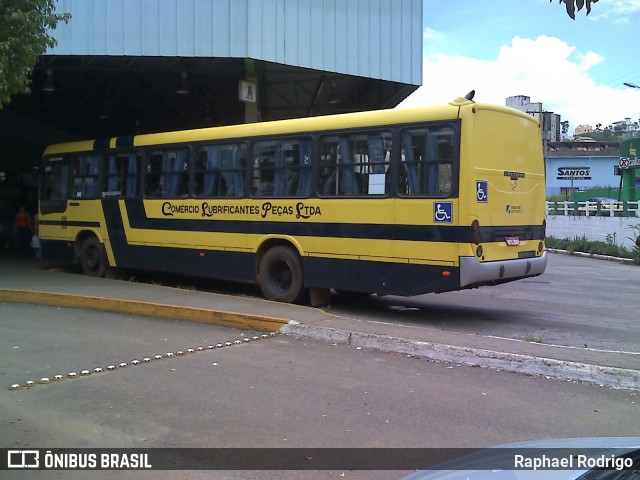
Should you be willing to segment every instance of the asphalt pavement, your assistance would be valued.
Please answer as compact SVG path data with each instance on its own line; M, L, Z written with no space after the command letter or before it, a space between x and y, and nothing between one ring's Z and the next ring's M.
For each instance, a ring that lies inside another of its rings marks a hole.
M0 302L11 302L82 308L207 323L221 326L268 332L360 348L368 348L453 363L486 367L521 373L628 389L640 389L640 352L616 351L570 347L473 334L402 325L353 317L340 317L325 309L271 302L248 295L237 294L231 295L108 278L94 278L33 260L4 255L0 259Z

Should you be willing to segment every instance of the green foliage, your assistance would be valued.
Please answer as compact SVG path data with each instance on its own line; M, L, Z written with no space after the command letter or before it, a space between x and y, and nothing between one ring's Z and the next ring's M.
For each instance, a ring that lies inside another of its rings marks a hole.
M636 255L640 256L640 224L638 224L631 227L630 227L633 233L632 232L632 237L629 238L634 242L633 253L638 254Z
M547 201L552 202L563 202L567 200L566 195L564 194L556 194L548 196Z
M59 21L68 22L70 14L55 14L55 0L0 0L0 108L9 103L13 94L29 92L29 76L40 55L56 45L56 40L49 35L49 31L55 29Z
M535 335L531 332L527 332L524 338L525 341L532 343L544 343L545 337L545 335Z
M559 239L552 237L547 237L546 242L547 248L565 250L571 253L578 252L609 256L619 258L625 258L632 259L634 263L640 265L640 245L636 245L631 250L617 243L617 239L615 234L608 234L605 242L599 241L590 241L584 236L580 237L576 237L572 240L567 238L563 239ZM631 228L639 235L634 241L640 243L640 224Z
M559 3L565 3L567 13L569 17L575 20L575 14L576 10L579 11L586 5L586 11L588 16L591 10L591 3L597 3L598 0L559 0ZM551 2L554 0L550 0L550 4Z

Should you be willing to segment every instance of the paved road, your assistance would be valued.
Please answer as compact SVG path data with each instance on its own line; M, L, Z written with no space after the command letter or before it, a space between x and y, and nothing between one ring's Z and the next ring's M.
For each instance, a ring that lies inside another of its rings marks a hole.
M72 309L0 303L0 383L0 445L11 448L122 447L473 447L540 438L603 435L637 435L640 430L640 399L637 392L609 389L499 371L432 362L400 355L299 340L280 336L197 353L10 392L6 387L13 383L124 362L136 358L246 338L254 333L200 324ZM179 478L332 478L365 479L399 478L403 472L184 472ZM2 478L158 478L160 471L153 474L41 472L6 475Z
M546 272L538 277L497 286L454 292L407 297L388 296L342 299L334 294L328 311L344 318L371 320L399 325L541 342L546 344L640 353L640 266L559 254L550 254ZM261 298L257 287L202 281L174 276L142 275L137 278L141 281L160 281L172 285L196 286L200 289L230 294Z
M640 267L599 260L550 253L547 271L541 276L493 287L441 294L431 294L407 298L397 297L368 297L357 302L336 299L331 310L338 315L460 332L539 341L550 344L621 351L640 352Z

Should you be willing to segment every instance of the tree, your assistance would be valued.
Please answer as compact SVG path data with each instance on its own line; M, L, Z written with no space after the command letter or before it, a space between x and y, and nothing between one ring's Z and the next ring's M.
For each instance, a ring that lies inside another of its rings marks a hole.
M597 0L559 0L559 3L565 3L567 13L569 17L575 20L576 7L578 12L584 7L586 2L586 6L587 16L591 10L591 4L599 2ZM550 4L551 2L554 0L550 0Z
M19 93L29 93L29 77L40 55L56 45L56 40L48 34L61 21L68 22L70 14L55 14L55 0L0 0L0 109L10 102L12 95Z

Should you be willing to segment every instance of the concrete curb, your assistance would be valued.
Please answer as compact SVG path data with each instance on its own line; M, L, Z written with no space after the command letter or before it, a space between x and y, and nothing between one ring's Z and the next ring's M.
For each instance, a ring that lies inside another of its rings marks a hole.
M368 333L346 332L330 328L308 326L295 322L290 322L279 331L295 338L318 340L338 344L373 349L385 352L405 354L437 361L504 370L512 372L587 383L619 389L627 389L640 390L640 371L613 367L609 367L517 354L428 342Z
M610 367L518 354L415 340L378 334L345 331L333 328L309 326L293 321L267 316L146 302L99 297L24 290L0 289L0 301L86 309L204 323L234 328L282 333L293 337L364 348L369 348L385 352L404 354L437 361L504 370L512 372L594 384L621 389L640 390L640 370Z
M587 253L583 252L574 252L566 250L547 248L547 252L553 253L569 255L587 258L592 258L602 260L610 261L623 264L630 265L634 265L634 260L632 259L616 257L598 254Z
M79 308L128 314L198 322L234 328L273 332L278 332L287 321L278 318L234 312L221 311L148 302L137 301L45 292L21 290L0 289L0 301L35 304L63 307Z

